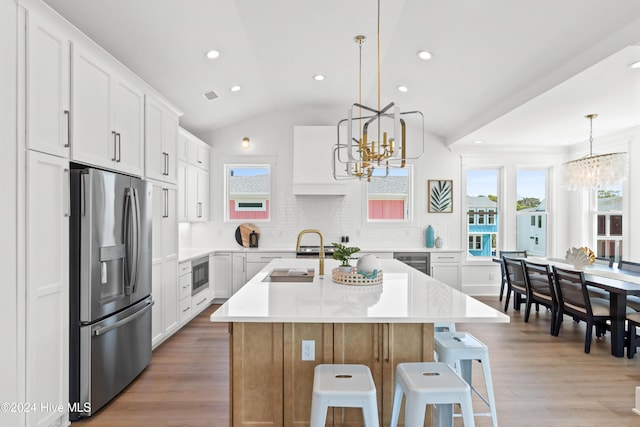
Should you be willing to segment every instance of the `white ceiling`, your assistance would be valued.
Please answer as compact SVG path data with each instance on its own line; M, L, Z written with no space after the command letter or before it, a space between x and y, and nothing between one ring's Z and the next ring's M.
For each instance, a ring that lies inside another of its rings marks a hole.
M600 0L540 0L525 2L509 0L381 0L382 105L394 100L404 110L420 110L425 116L425 127L448 144L461 148L479 138L489 145L553 145L585 141L589 127L583 115L598 112L593 135L609 133L640 126L640 70L632 70L626 65L640 59L640 2L628 0L613 3ZM347 109L358 97L358 48L352 37L360 33L368 36L363 49L363 76L364 104L376 106L376 1L368 0L44 0L185 112L180 124L201 137L211 131L272 110L292 109L302 106L337 107ZM217 48L222 54L215 62L204 58L205 50ZM434 56L429 62L416 58L417 50L430 50ZM220 97L208 102L201 94L213 88ZM400 84L408 86L409 93L399 93L395 88ZM311 78L318 72L327 76L319 83ZM235 94L228 89L236 83L244 88Z

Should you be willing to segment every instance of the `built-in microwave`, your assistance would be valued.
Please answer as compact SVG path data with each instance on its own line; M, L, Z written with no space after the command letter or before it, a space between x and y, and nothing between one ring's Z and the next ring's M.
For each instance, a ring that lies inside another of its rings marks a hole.
M207 288L209 284L209 256L204 257L192 260L192 296L193 296Z

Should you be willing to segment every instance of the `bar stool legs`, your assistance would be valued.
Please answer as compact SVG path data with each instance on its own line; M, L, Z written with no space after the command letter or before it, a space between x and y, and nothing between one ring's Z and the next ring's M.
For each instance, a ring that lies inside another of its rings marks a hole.
M469 384L460 378L451 367L444 363L434 362L419 362L417 363L401 363L397 365L394 395L390 427L396 427L398 422L401 403L403 395L405 396L405 427L421 427L424 423L426 404L449 405L456 403L460 404L465 427L474 427L473 411Z
M453 367L460 376L469 384L471 388L489 408L489 413L475 413L474 416L491 416L493 423L493 427L498 427L495 399L493 388L488 349L485 345L470 334L463 332L438 332L434 334L435 350L437 352L439 361L446 363ZM482 395L479 391L472 386L472 364L473 360L479 360L482 366L486 389L486 397Z
M379 423L376 392L375 385L369 368L365 365L343 364L320 364L315 367L311 411L310 427L325 427L327 407L357 407L362 408L364 424L365 427L379 427Z

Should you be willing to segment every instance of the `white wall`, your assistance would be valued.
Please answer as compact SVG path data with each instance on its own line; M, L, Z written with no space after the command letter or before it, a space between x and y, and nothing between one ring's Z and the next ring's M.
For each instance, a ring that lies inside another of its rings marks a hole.
M413 219L412 223L391 225L369 224L363 221L365 202L365 182L350 181L348 193L345 197L321 196L292 196L292 167L293 127L297 125L334 125L346 115L346 109L337 110L300 108L292 111L276 111L244 121L213 133L204 141L212 144L211 199L211 222L181 226L181 244L196 247L236 248L234 233L238 223L224 223L223 176L222 165L226 162L272 162L272 201L271 222L255 222L261 230L260 247L293 249L298 232L305 228L318 228L323 232L326 243L339 241L341 235L350 235L350 244L366 248L385 249L425 247L424 230L430 223L438 235L444 239L445 247L460 249L461 194L459 190L460 164L459 156L451 152L433 135L425 135L425 155L414 164ZM454 183L454 214L427 214L426 189L428 179L452 179ZM238 145L244 136L248 136L252 143L252 149L244 153ZM316 244L311 240L306 244ZM409 145L416 142L409 140Z
M3 347L0 353L0 402L20 402L20 388L18 382L19 365L18 360L18 349L19 345L17 308L18 304L16 234L17 226L17 150L16 127L16 60L17 6L15 2L7 0L1 0L0 5L0 67L0 137L0 144L2 151L0 158L0 167L3 184L0 188L0 200L4 201L0 214L0 234L2 241L0 248L0 270L2 274L2 291L0 301L0 341ZM19 425L19 415L1 412L0 417L0 425Z

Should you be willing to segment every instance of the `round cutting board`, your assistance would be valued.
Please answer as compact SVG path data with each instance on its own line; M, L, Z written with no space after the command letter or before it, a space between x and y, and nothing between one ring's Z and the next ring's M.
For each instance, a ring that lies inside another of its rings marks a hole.
M255 231L259 238L260 233L259 229L256 225L249 223L244 223L236 228L235 235L235 239L238 244L244 247L249 247L249 236L252 231Z

